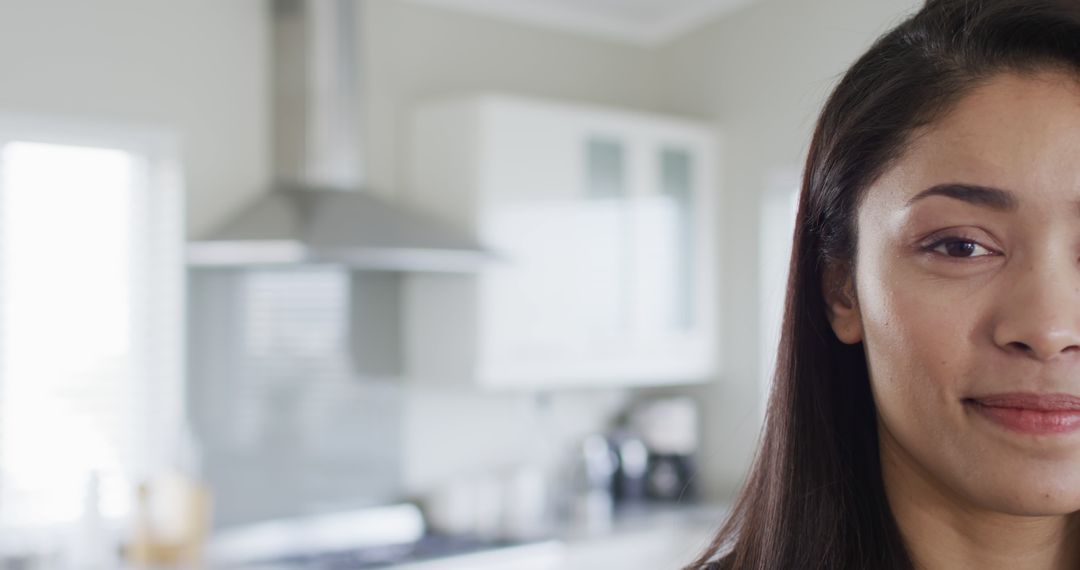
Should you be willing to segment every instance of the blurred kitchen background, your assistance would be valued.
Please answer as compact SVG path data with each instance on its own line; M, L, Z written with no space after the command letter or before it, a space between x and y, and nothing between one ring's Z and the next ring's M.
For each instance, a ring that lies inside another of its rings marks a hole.
M883 31L919 6L912 0L0 0L0 568L159 568L674 569L690 561L720 524L752 458L761 422L780 315L800 168L817 112L842 71Z

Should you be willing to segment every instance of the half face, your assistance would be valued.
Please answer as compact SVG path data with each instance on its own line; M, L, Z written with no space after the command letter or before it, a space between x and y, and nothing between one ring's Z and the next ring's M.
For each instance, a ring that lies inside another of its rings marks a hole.
M883 447L938 490L974 507L1022 515L1062 514L1080 510L1080 82L1073 76L1050 71L1031 75L1001 74L972 91L945 117L916 135L905 155L868 190L858 211L853 303L828 299L833 329L844 343L864 342Z

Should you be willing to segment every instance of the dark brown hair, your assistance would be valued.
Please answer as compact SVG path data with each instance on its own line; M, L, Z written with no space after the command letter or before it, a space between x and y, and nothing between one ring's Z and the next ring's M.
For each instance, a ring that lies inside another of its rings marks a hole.
M812 139L802 183L778 357L762 439L748 478L725 524L705 553L689 569L909 569L914 567L886 500L880 467L876 414L862 345L841 344L828 323L822 284L823 271L831 263L853 268L856 246L855 212L866 189L901 156L917 130L941 118L969 91L1002 71L1027 74L1046 69L1065 70L1080 76L1080 0L928 0L923 8L876 41L844 75L823 108Z

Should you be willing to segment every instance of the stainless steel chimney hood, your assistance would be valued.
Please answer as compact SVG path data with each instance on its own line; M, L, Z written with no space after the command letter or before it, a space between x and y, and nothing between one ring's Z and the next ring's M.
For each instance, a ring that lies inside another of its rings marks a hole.
M360 140L362 108L358 72L360 42L355 41L357 0L273 0L273 89L275 186L206 238L188 243L188 263L197 267L234 267L338 263L355 269L399 271L473 272L495 258L468 233L364 191L362 151Z
M492 257L470 238L384 201L353 191L282 186L264 195L207 240L193 242L188 245L188 262L193 266L218 267L316 264L339 264L358 269L396 271L468 272L477 270Z

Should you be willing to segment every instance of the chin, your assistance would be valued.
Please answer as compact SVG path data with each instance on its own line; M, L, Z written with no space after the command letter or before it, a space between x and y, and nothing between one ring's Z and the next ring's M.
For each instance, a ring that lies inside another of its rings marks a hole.
M1080 511L1080 477L1074 469L1069 474L1062 474L1059 478L1022 479L1006 482L995 489L986 490L982 497L973 497L975 503L984 505L989 510L1020 516L1058 516Z

